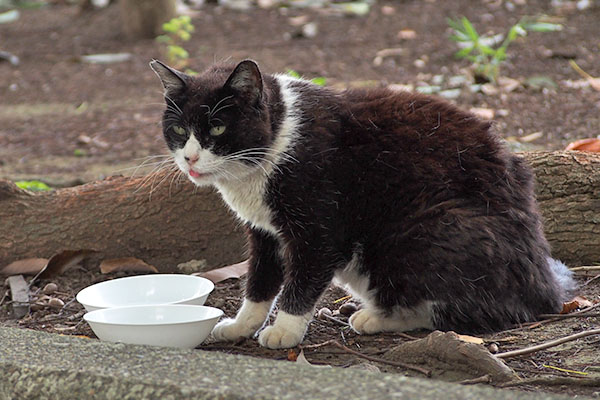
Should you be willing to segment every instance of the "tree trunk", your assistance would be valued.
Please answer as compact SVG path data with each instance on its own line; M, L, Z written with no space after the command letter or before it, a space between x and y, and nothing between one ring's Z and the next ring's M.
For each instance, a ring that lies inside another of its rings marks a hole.
M211 189L197 189L189 182L171 184L169 177L157 176L155 182L165 178L162 184L153 185L148 182L148 177L134 178L115 177L81 186L48 192L36 193L21 190L8 181L0 181L0 268L14 260L33 257L49 257L63 250L95 249L105 258L135 257L155 266L162 272L175 272L177 264L194 259L206 259L210 268L241 261L244 257L244 234L218 195ZM571 266L596 263L600 261L600 194L600 154L572 152L540 153L523 153L533 167L537 177L537 192L548 238L553 249L553 256L562 260Z
M552 248L553 257L560 259L571 266L596 264L600 263L600 153L594 153L573 151L548 153L544 152L535 152L523 154L535 171L537 182L536 192L541 211L544 218L544 225L546 236L550 243Z
M162 33L162 24L169 21L176 16L176 0L119 0L120 12L120 16L124 32L128 37L136 39L141 38L154 38Z
M48 258L63 250L78 250L89 249L99 251L98 258L135 257L155 266L162 272L177 272L177 264L196 259L205 259L210 268L241 261L244 257L244 233L225 207L219 195L211 189L195 189L191 182L172 184L167 179L160 185L144 184L146 178L134 178L114 177L108 179L70 188L38 193L21 190L9 181L0 181L0 268L17 259L36 257ZM161 176L155 182L160 182Z

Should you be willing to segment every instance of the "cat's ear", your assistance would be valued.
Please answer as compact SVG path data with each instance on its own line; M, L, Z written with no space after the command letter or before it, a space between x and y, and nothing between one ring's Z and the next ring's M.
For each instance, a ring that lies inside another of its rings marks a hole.
M240 94L247 98L248 101L252 103L259 101L261 99L263 91L263 82L261 73L257 64L251 60L244 60L238 64L227 80L224 87Z
M187 79L188 79L187 75L170 67L163 63L157 60L150 61L150 66L153 70L160 78L164 87L166 96L171 96L174 94L179 93L185 89Z

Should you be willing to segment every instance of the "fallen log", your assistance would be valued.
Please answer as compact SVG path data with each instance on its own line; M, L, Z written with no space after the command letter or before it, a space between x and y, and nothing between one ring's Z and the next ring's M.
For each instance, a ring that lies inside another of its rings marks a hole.
M166 175L156 177L155 183L163 180L163 184L150 184L147 177L128 178L115 177L75 187L38 193L21 190L9 181L0 181L0 269L14 260L32 257L49 257L65 249L77 250L86 249L96 250L103 258L137 257L164 272L175 272L178 264L194 259L205 259L210 268L238 262L244 259L244 232L213 189L198 189L188 182L173 183ZM523 154L533 167L537 178L537 193L545 223L545 230L552 247L554 256L572 266L599 263L600 256L600 154L578 152L536 152Z

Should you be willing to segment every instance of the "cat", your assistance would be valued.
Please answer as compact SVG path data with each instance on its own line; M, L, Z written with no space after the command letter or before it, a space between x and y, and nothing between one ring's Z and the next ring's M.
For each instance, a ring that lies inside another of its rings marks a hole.
M363 334L424 328L473 333L496 331L534 319L540 314L558 312L575 285L567 266L551 258L536 202L532 171L521 158L507 151L489 123L440 99L416 93L379 89L338 91L285 75L263 74L255 62L247 59L234 66L217 64L198 76L189 76L155 60L150 64L163 83L167 107L163 117L164 137L178 167L197 186L213 185L249 232L249 267L244 300L235 318L221 320L212 331L215 339L232 341L258 334L259 344L269 348L291 348L302 342L318 299L335 279L363 304L348 321L356 332ZM262 329L278 296L279 308L273 324Z

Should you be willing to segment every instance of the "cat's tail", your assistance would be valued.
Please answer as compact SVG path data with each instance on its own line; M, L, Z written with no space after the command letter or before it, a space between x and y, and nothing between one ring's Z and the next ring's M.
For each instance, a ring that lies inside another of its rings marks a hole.
M565 302L571 299L575 293L577 288L577 284L573 278L573 273L565 264L558 260L552 258L548 258L548 262L552 273L556 281L561 289L561 301Z

